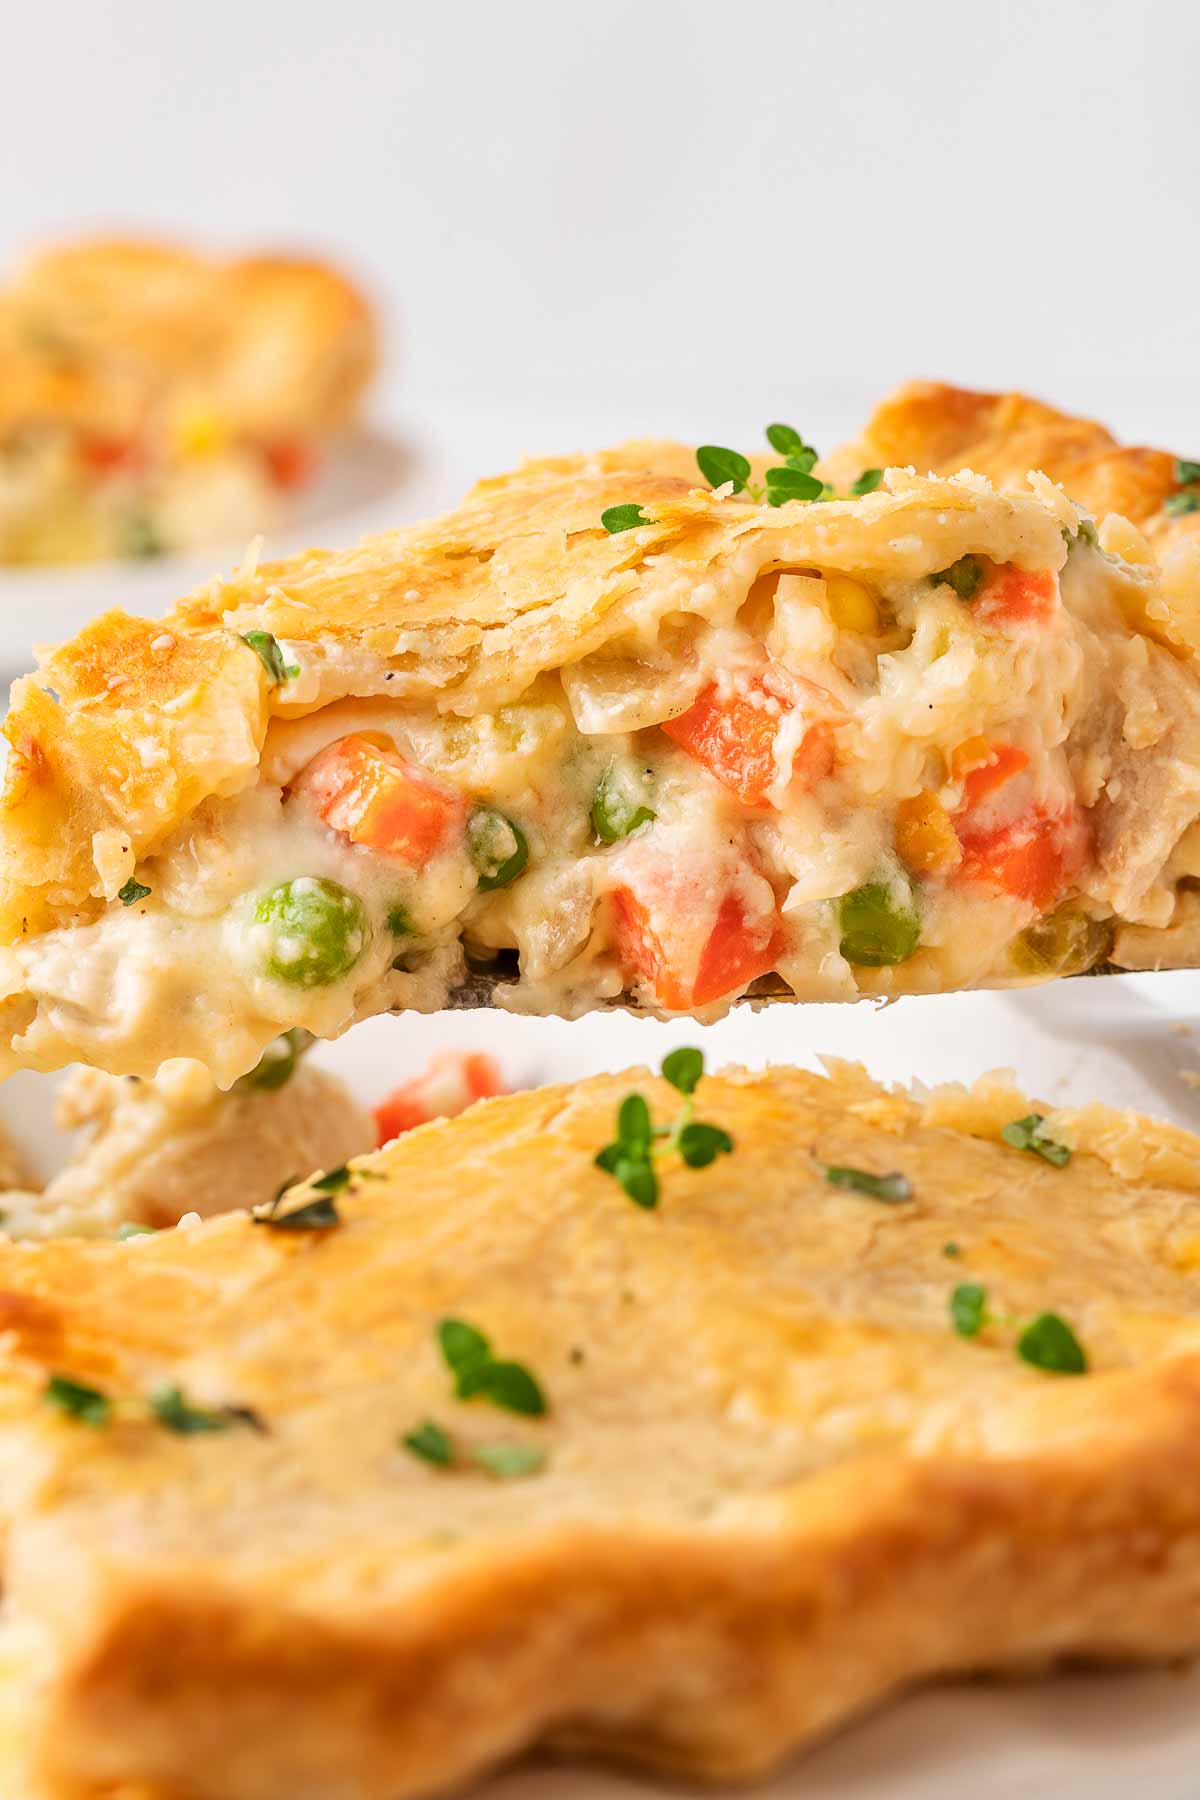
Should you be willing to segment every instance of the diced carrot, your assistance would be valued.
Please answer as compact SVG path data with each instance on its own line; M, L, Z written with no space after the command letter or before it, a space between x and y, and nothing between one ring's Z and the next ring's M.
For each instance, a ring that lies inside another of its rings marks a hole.
M628 889L622 888L613 893L614 945L620 964L629 971L646 977L660 1002L667 1010L685 1010L693 1006L703 1006L771 971L782 944L777 924L765 942L762 930L751 930L737 896L729 894L721 902L714 925L692 978L674 967L662 926L657 927L648 908Z
M443 1051L434 1056L427 1070L420 1076L401 1084L374 1109L378 1144L382 1146L409 1129L435 1119L457 1116L476 1100L507 1092L499 1067L490 1055L480 1052Z
M782 717L793 710L793 702L771 691L762 681L755 679L739 691L723 695L716 684L705 691L686 713L663 724L665 734L708 769L711 774L749 806L765 806L778 774L774 746ZM829 720L818 720L808 727L794 753L791 775L804 786L812 786L831 772L834 756L832 733ZM815 702L814 711L823 703L832 711L832 698L813 684L803 683Z
M1074 805L1053 811L1037 805L1022 806L1019 789L1014 795L1019 810L1006 818L1001 789L1027 769L1029 758L1013 745L993 744L989 760L969 768L963 779L963 802L954 822L963 856L957 874L966 881L986 881L1044 910L1061 894L1082 866L1088 851L1087 828Z
M1051 815L1036 810L1018 821L977 836L961 837L964 858L958 872L964 879L989 881L1017 898L1029 901L1044 912L1060 895L1082 867L1088 852L1087 828L1077 812L1070 810Z
M271 479L275 486L284 490L293 490L305 484L312 475L314 467L314 455L311 445L300 439L275 441L264 445L261 452Z
M144 447L135 439L96 435L88 435L79 441L78 452L84 464L96 475L104 476L138 468L145 460Z
M302 771L293 784L293 791L306 795L326 824L356 842L421 867L464 825L466 806L462 797L407 762L393 749L379 746L364 737L352 734L328 746Z
M1028 756L1015 746L1004 744L990 745L987 758L968 767L963 778L962 811L968 813L979 807L988 796L994 793L1028 766Z
M987 624L1031 623L1045 625L1058 605L1058 581L1054 570L1025 570L1012 563L996 566L989 574L980 592L971 604L975 619Z

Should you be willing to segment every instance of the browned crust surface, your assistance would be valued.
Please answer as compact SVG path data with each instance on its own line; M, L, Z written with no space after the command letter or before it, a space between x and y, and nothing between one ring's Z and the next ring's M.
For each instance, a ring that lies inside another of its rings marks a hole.
M281 1800L296 1793L381 1800L434 1792L540 1740L578 1745L711 1780L747 1777L915 1679L1068 1656L1133 1660L1174 1655L1200 1645L1200 1143L1187 1134L1094 1107L1050 1122L1077 1150L1064 1170L999 1143L999 1124L1028 1101L1001 1083L917 1103L841 1066L831 1081L787 1070L706 1080L699 1111L733 1133L735 1152L706 1171L664 1165L660 1211L641 1213L590 1160L634 1082L664 1119L678 1098L641 1072L492 1101L370 1159L333 1234L273 1234L236 1217L123 1245L68 1243L0 1249L0 1469L4 1470L10 1627L39 1644L47 1680L28 1699L13 1756L34 1800ZM541 1422L454 1400L432 1334L442 1315L466 1317L539 1375L551 1407ZM1072 1320L1092 1361L1086 1377L1051 1377L1018 1360L1009 1323L964 1341L948 1325L948 1294L964 1278L986 1284L999 1318L1053 1308ZM429 1468L395 1442L422 1417L435 1417L462 1447L503 1438L539 1445L546 1468L521 1482ZM135 1399L161 1378L179 1379L194 1400L253 1404L272 1429L182 1440L139 1418ZM128 1415L103 1433L55 1419L38 1397L47 1369L61 1369L128 1399ZM890 1208L824 1181L824 1160L910 1174L915 1199Z
M1164 501L1178 489L1175 454L1159 449L1122 445L1103 424L1073 416L1025 394L976 391L936 382L914 381L899 387L874 410L862 434L831 459L831 466L851 479L864 466L914 466L921 472L949 475L967 467L1002 486L1022 486L1029 471L1039 469L1064 486L1071 498L1099 518L1116 512L1139 526L1160 550L1172 543L1200 541L1200 514L1173 516L1164 510Z

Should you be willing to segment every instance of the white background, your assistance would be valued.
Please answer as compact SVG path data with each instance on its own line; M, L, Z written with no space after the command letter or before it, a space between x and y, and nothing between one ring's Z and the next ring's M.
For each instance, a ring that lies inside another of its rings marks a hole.
M316 245L350 259L394 320L396 349L386 402L449 431L484 464L502 445L540 449L650 429L728 439L792 414L812 437L850 423L861 402L909 374L1024 387L1109 416L1126 437L1199 428L1196 373L1200 282L1200 161L1196 120L1200 14L1183 0L910 0L909 4L631 0L405 4L392 0L176 3L171 0L49 0L24 8L6 35L0 123L0 225L11 247L48 232L103 223L195 232L214 244L277 241Z
M1200 454L1200 133L1197 122L1200 16L1191 0L855 3L512 0L507 4L300 3L55 3L25 7L6 33L0 108L0 230L10 252L42 236L102 226L196 236L213 246L309 246L343 259L364 280L387 319L390 353L374 411L409 448L408 480L384 511L393 522L451 501L469 479L524 454L648 433L749 442L768 418L790 418L818 445L849 432L880 392L912 375L1027 389L1104 418L1125 436ZM1139 1680L934 1695L889 1713L820 1754L771 1793L926 1800L1042 1793L1183 1800L1196 1794L1195 1681L1154 1675ZM1051 993L909 1002L890 1010L783 1008L733 1019L706 1038L711 1060L810 1059L822 1047L861 1057L881 1076L946 1080L1012 1061L1034 1091L1055 1099L1098 1094L1200 1123L1186 1068L1200 1063L1194 979L1067 983ZM526 1080L651 1058L695 1031L607 1019L579 1026L456 1017L371 1022L325 1055L372 1097L444 1043L487 1042ZM86 574L67 605L167 602L183 578L169 566ZM500 1783L505 1800L594 1800L633 1792L609 1777L533 1773ZM0 639L45 633L52 587L0 582ZM32 1128L45 1111L36 1077L8 1086L4 1111Z

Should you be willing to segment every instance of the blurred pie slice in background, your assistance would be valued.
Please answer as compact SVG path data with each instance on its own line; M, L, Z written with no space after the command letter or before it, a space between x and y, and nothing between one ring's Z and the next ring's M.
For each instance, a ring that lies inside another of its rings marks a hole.
M377 359L377 328L366 299L342 273L319 262L274 253L224 261L166 243L97 239L54 245L31 256L0 296L0 564L60 563L149 556L244 538L280 523L290 495L310 480L335 434L352 424Z

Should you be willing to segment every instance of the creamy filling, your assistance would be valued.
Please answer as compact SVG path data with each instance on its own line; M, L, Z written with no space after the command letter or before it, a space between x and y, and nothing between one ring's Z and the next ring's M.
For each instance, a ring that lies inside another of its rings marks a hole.
M572 1016L613 1002L713 1018L765 978L811 1000L1024 982L1088 966L1111 952L1116 887L1130 895L1129 859L1105 860L1095 809L1120 797L1130 718L1141 722L1148 750L1171 721L1133 640L1064 609L1056 575L967 557L943 578L879 585L797 570L758 583L736 624L693 624L669 660L611 654L543 678L517 703L465 718L382 698L341 700L271 724L255 788L206 805L136 872L139 891L84 926L50 932L4 954L14 1052L25 1065L50 1067L81 1054L102 1067L151 1072L165 1055L197 1056L225 1081L243 1072L282 1028L300 1025L325 1038L378 1010L440 1010L482 980L499 1006ZM1084 742L1099 679L1126 690L1116 741ZM1174 839L1137 879L1153 915ZM304 646L281 647L300 667L288 697L305 691Z

